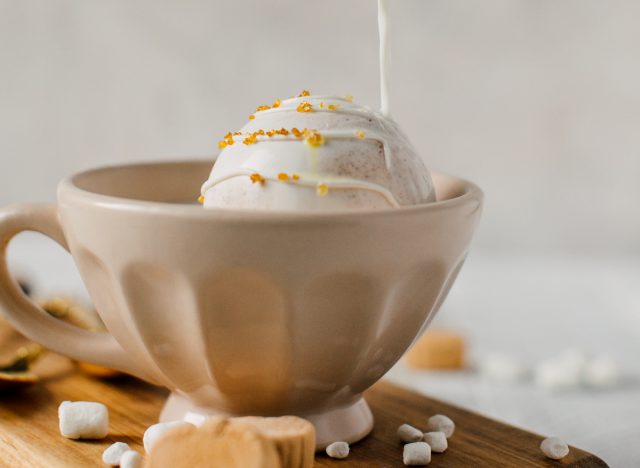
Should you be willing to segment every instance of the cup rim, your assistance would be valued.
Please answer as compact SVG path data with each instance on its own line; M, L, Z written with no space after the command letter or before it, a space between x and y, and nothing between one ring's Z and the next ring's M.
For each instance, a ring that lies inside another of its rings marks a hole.
M400 207L351 211L303 212L246 210L214 208L204 208L198 205L181 204L143 200L102 194L79 187L76 183L80 178L98 173L129 168L134 169L161 165L174 166L212 163L216 158L203 159L162 160L106 165L85 170L71 175L61 180L58 185L58 200L65 199L70 196L72 200L96 205L109 209L179 216L253 221L289 221L308 220L325 221L332 220L395 216L459 208L474 202L479 206L482 202L484 195L481 189L471 181L444 173L432 171L433 179L442 179L457 183L460 187L461 193L448 199L414 205L406 205Z

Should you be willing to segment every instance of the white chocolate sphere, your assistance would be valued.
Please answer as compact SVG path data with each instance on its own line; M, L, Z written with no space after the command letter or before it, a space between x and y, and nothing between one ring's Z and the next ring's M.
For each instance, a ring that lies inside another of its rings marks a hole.
M303 96L283 101L278 107L255 112L253 119L234 135L228 135L221 144L224 148L213 167L209 178L202 188L205 208L216 208L291 211L337 211L382 209L430 202L436 198L430 174L422 160L395 122L379 113L353 103L346 98L313 96Z

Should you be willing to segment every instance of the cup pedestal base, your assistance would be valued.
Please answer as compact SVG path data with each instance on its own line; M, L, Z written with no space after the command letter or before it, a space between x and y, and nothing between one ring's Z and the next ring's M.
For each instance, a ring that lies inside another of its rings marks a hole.
M361 398L349 406L328 410L322 413L298 414L313 424L316 430L316 450L324 450L331 442L342 441L352 444L360 440L369 434L373 427L373 416L365 399ZM160 422L184 420L200 426L207 418L213 415L231 417L238 415L229 414L212 408L195 406L188 398L172 392L165 404L160 416Z

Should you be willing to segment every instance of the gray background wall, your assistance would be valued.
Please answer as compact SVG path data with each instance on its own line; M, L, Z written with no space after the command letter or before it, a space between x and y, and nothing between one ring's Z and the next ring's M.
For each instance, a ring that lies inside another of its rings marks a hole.
M74 171L103 163L210 155L220 135L241 125L256 106L307 88L320 93L354 94L360 102L378 105L376 5L374 0L328 0L303 2L292 0L134 0L0 0L0 203L53 199L57 180ZM431 167L472 178L486 190L487 208L477 243L478 247L578 251L640 251L640 26L640 2L625 0L397 0L392 6L394 26L394 112Z

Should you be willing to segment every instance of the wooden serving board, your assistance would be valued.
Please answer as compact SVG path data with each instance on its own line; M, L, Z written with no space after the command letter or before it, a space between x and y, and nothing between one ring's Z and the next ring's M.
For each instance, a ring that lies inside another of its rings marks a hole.
M38 367L45 378L43 382L17 392L0 394L0 467L58 468L102 466L101 455L104 449L115 441L124 441L143 454L142 436L146 427L155 423L167 394L165 390L125 376L109 381L95 379L80 372L66 359L51 354L44 357ZM376 419L376 425L372 434L361 442L353 445L349 458L341 461L333 460L320 453L316 459L316 467L402 467L402 447L395 435L397 427L406 422L423 429L428 416L438 413L449 415L456 423L456 430L449 442L449 450L443 454L434 454L430 467L542 467L546 466L607 467L601 459L574 447L564 460L557 462L546 459L538 449L542 437L484 417L439 401L424 397L386 382L380 382L365 394ZM100 401L110 408L111 431L107 439L100 441L73 441L63 438L58 431L57 406L64 400Z

